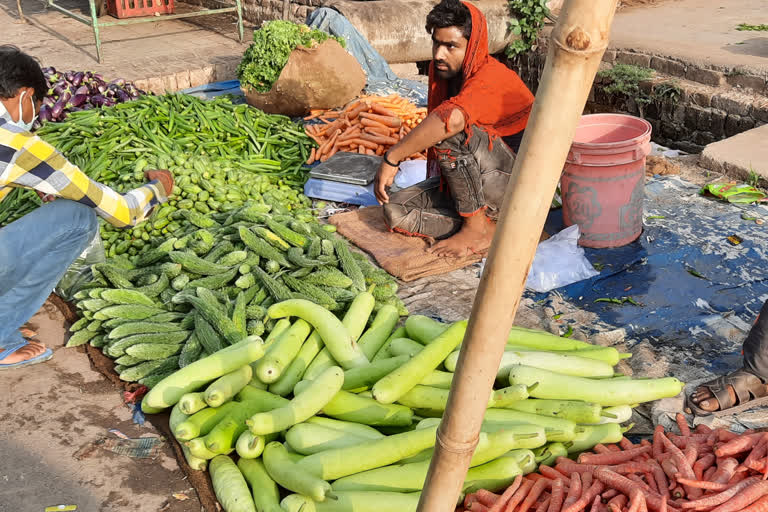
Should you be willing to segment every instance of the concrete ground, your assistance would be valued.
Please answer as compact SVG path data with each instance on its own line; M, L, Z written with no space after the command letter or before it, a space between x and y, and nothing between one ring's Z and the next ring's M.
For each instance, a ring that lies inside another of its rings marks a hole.
M768 32L737 31L736 27L742 23L756 25L767 22L768 0L670 0L661 2L623 9L616 14L611 33L611 48L626 49L684 60L703 67L737 68L757 74L768 76Z
M165 443L155 458L133 458L108 451L97 444L104 439L118 439L108 430L117 429L132 438L161 435L147 422L142 428L132 422L131 409L124 405L119 390L91 367L87 355L78 349L64 348L66 334L64 317L49 301L28 325L39 332L38 339L54 349L54 357L50 361L27 368L3 371L0 375L0 387L4 393L4 404L0 411L0 512L37 512L54 505L77 505L77 510L84 512L198 512L202 509L196 494L180 470L170 447Z
M171 20L101 28L103 62L99 64L96 59L96 48L91 28L54 10L46 10L41 0L23 0L22 4L27 23L19 24L15 0L0 0L0 24L3 28L2 43L11 42L40 60L44 66L54 66L63 70L92 70L100 72L108 79L121 78L137 80L153 77L166 77L166 85L174 90L235 77L234 71L251 37L252 27L245 26L245 43L239 43L235 16L230 13L180 20ZM80 0L60 0L59 5L87 16L87 2ZM177 3L177 13L192 9L187 5ZM115 21L107 15L103 20Z
M763 126L744 132L724 140L707 145L701 156L702 166L724 172L731 176L747 179L754 173L764 179L768 179L768 147L764 144L768 137L768 124Z

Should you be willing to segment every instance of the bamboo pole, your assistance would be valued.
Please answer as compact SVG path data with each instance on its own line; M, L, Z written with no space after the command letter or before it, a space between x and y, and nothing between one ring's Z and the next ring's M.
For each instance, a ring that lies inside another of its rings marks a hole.
M608 41L617 0L566 0L552 34L547 59L533 109L506 193L497 228L477 293L452 385L446 410L437 433L436 447L417 512L449 512L454 510L479 434L487 402L524 287L546 217L577 126Z

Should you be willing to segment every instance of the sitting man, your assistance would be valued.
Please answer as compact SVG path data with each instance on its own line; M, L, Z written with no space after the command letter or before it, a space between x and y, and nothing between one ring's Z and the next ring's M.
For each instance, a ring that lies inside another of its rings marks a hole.
M173 179L169 171L147 171L146 176L150 182L123 195L89 178L50 145L29 132L48 88L40 66L34 59L13 46L3 45L0 49L0 201L6 198L13 188L33 189L48 203L0 229L0 370L30 365L50 359L52 351L39 342L25 340L19 330L38 310L71 264L83 251L98 232L97 214L116 227L133 226L143 221L155 206L165 201L173 188Z
M484 15L471 4L453 0L442 0L427 16L426 30L432 34L433 56L429 72L428 117L386 153L376 177L375 190L377 200L384 205L385 220L391 230L409 235L441 240L430 249L435 255L461 257L470 252L483 252L489 247L514 162L533 103L533 96L517 74L489 55L487 26ZM409 156L429 148L428 179L416 185L389 195L387 189L393 182L400 162Z

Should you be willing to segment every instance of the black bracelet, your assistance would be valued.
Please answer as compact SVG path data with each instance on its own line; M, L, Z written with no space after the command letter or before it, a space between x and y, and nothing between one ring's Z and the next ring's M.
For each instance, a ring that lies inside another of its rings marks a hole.
M389 161L387 157L388 155L388 153L384 153L383 157L383 161L390 166L397 167L399 166L399 163L393 163Z

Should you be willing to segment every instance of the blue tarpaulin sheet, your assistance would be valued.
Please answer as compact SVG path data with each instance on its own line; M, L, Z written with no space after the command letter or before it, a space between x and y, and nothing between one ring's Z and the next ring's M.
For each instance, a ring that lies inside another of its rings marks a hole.
M587 259L602 270L599 275L555 291L577 307L597 314L602 322L627 329L627 336L636 339L647 338L656 346L679 347L676 359L683 362L688 356L693 361L705 361L710 371L719 372L740 366L741 356L732 343L748 330L768 295L768 283L765 270L768 262L768 224L760 225L743 217L768 218L768 208L763 205L733 205L699 195L699 187L675 177L657 177L645 184L644 229L638 240L624 247L612 249L586 249ZM561 210L551 212L547 225L547 232L559 231L563 226ZM641 305L594 302L598 299L630 297ZM734 234L743 242L733 246L727 239ZM547 294L528 294L536 300L546 299Z
M230 94L234 96L243 96L243 103L244 101L244 97L242 92L240 89L240 84L238 80L230 80L211 83L200 86L179 91L202 99L208 99L226 94Z

